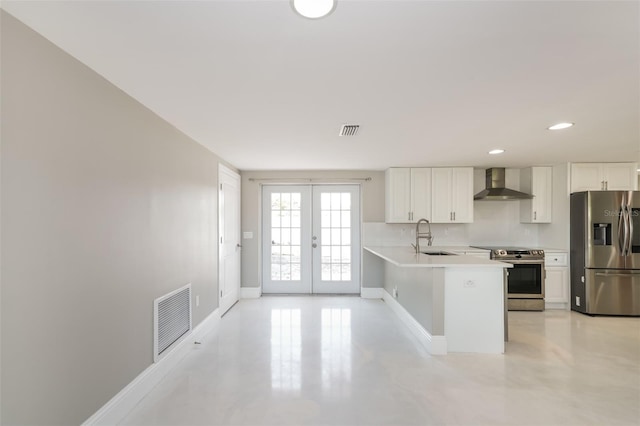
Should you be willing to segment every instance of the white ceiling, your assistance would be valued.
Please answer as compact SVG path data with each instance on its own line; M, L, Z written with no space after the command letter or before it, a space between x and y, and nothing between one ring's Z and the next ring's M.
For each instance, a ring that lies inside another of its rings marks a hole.
M308 20L293 14L288 1L232 1L2 1L2 7L197 141L241 169L382 169L392 166L493 166L516 167L578 161L640 161L640 2L576 1L340 1L333 14L322 20ZM347 122L362 125L356 137L338 137L339 127ZM545 127L560 121L576 122L572 129L552 132ZM502 156L486 155L493 147L507 150Z

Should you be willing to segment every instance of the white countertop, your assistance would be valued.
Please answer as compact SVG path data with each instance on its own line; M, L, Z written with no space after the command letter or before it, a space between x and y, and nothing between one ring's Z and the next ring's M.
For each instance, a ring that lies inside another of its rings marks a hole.
M467 255L432 256L423 254L416 254L412 247L400 246L395 247L389 246L365 246L364 249L381 258L397 266L404 267L465 267L512 268L511 264L476 257ZM428 247L423 247L421 251L465 252L463 251L477 252L482 250L463 246L432 246Z

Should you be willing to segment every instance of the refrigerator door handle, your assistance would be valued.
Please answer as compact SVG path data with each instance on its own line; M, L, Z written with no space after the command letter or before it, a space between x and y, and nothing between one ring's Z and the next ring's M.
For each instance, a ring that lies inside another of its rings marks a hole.
M632 275L640 275L640 272L630 271L629 271L625 273L613 273L597 272L596 271L595 276L608 277L628 277Z
M626 207L623 203L620 207L620 211L618 217L618 247L621 256L625 256L626 254L627 235L626 216Z
M627 256L631 256L632 254L633 232L633 226L632 211L631 207L628 205L626 206L627 216L627 225L626 227L628 235L627 244Z
M630 250L629 248L631 236L629 227L630 225L629 221L630 217L629 208L627 205L623 205L621 212L621 216L623 220L624 232L624 238L623 245L622 256L630 256Z

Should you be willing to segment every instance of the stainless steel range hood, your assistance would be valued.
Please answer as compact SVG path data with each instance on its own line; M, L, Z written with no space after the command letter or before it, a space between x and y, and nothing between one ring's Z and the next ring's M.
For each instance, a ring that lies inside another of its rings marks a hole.
M531 199L535 196L514 190L505 187L505 168L490 168L486 170L486 188L474 196L474 200L494 200L498 201L507 200L514 200Z

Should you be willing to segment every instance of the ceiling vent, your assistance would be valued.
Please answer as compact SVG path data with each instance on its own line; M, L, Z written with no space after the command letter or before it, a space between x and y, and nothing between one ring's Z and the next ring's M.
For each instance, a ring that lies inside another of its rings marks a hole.
M350 124L344 124L346 125L342 125L339 135L342 136L355 136L358 132L360 126L358 125Z

